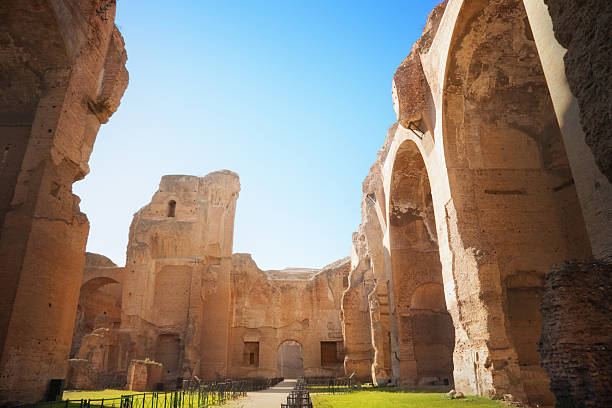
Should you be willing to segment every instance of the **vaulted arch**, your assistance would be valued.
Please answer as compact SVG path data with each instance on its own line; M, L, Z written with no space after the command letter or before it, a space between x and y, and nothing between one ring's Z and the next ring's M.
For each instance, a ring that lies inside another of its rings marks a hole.
M458 286L457 295L462 315L471 317L463 322L467 335L457 346L464 351L455 354L455 379L461 388L480 394L490 389L499 394L508 392L533 404L550 405L552 397L548 389L548 378L540 367L536 346L541 329L539 306L542 293L542 280L552 265L567 259L588 257L591 251L570 167L527 15L521 0L463 1L456 21L448 54L444 83L443 116L444 153L454 211L450 221L456 234L452 243L454 279L465 279L463 286Z

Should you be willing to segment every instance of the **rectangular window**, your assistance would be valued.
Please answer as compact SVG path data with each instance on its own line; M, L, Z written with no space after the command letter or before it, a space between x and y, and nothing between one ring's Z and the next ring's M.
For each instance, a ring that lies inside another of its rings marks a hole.
M249 366L258 367L259 365L259 342L244 342L244 363Z
M337 351L337 342L321 342L321 366L325 367L326 366L333 366L338 364Z

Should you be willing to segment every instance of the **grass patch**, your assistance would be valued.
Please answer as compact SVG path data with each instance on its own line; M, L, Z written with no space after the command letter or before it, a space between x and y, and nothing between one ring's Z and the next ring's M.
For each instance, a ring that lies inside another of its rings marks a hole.
M145 393L118 389L108 389L104 390L84 390L80 391L74 390L63 392L62 401L48 402L41 402L36 404L35 408L82 408L80 400L89 401L88 408L121 408L121 396L133 395L132 401L132 408L197 408L200 406L217 406L221 404L220 395L216 392L209 392L198 394L198 392L167 392L153 393L149 392Z
M421 392L406 392L399 389L393 391L389 390L373 391L357 391L349 394L335 395L312 395L312 399L314 407L319 408L354 408L358 407L371 408L397 408L401 407L408 408L500 408L507 406L503 404L484 397L468 397L461 399L452 400L445 398L445 394L441 393Z
M64 400L68 399L72 400L89 399L105 399L118 398L123 395L127 395L136 394L137 392L125 390L109 389L104 390L76 390L64 391L62 399Z

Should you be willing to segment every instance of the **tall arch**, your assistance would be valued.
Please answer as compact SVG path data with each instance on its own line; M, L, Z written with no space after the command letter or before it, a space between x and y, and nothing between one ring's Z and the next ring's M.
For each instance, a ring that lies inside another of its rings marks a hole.
M395 323L391 325L392 359L396 359L394 377L399 377L403 385L453 384L453 363L454 329L451 317L446 308L442 272L430 182L423 158L415 142L406 139L395 153L390 183L390 191L388 208L389 254L391 265L392 317Z
M106 327L108 328L118 326L121 316L122 284L118 281L110 277L104 276L99 276L87 280L81 285L70 355L73 359L80 349L83 337L89 334L98 327ZM111 363L112 367L116 367L116 362Z
M539 308L542 292L542 280L552 265L568 259L589 257L591 250L565 149L525 9L521 0L464 1L454 26L446 67L443 102L444 151L453 209L446 214L452 230L453 273L455 280L472 283L458 285L457 294L462 321L467 337L458 341L454 358L456 379L461 388L475 393L494 392L499 394L508 392L532 404L550 405L552 401L547 377L540 367L536 344L540 337L541 323Z

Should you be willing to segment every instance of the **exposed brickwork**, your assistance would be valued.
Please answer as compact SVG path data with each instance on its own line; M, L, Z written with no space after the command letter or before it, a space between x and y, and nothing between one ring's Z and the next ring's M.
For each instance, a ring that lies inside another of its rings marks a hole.
M564 58L566 74L571 91L577 98L581 113L581 123L585 133L585 140L595 155L600 170L612 182L612 39L609 22L612 18L612 3L608 0L545 0L552 18L556 39L568 50Z
M612 407L612 352L612 321L610 317L612 313L612 263L592 261L575 261L553 266L551 273L547 275L541 311L543 320L542 327L542 337L539 347L542 365L551 378L551 389L556 394L556 408L591 407Z
M152 391L157 389L159 384L163 382L163 365L154 361L132 360L128 370L128 389L134 391Z

